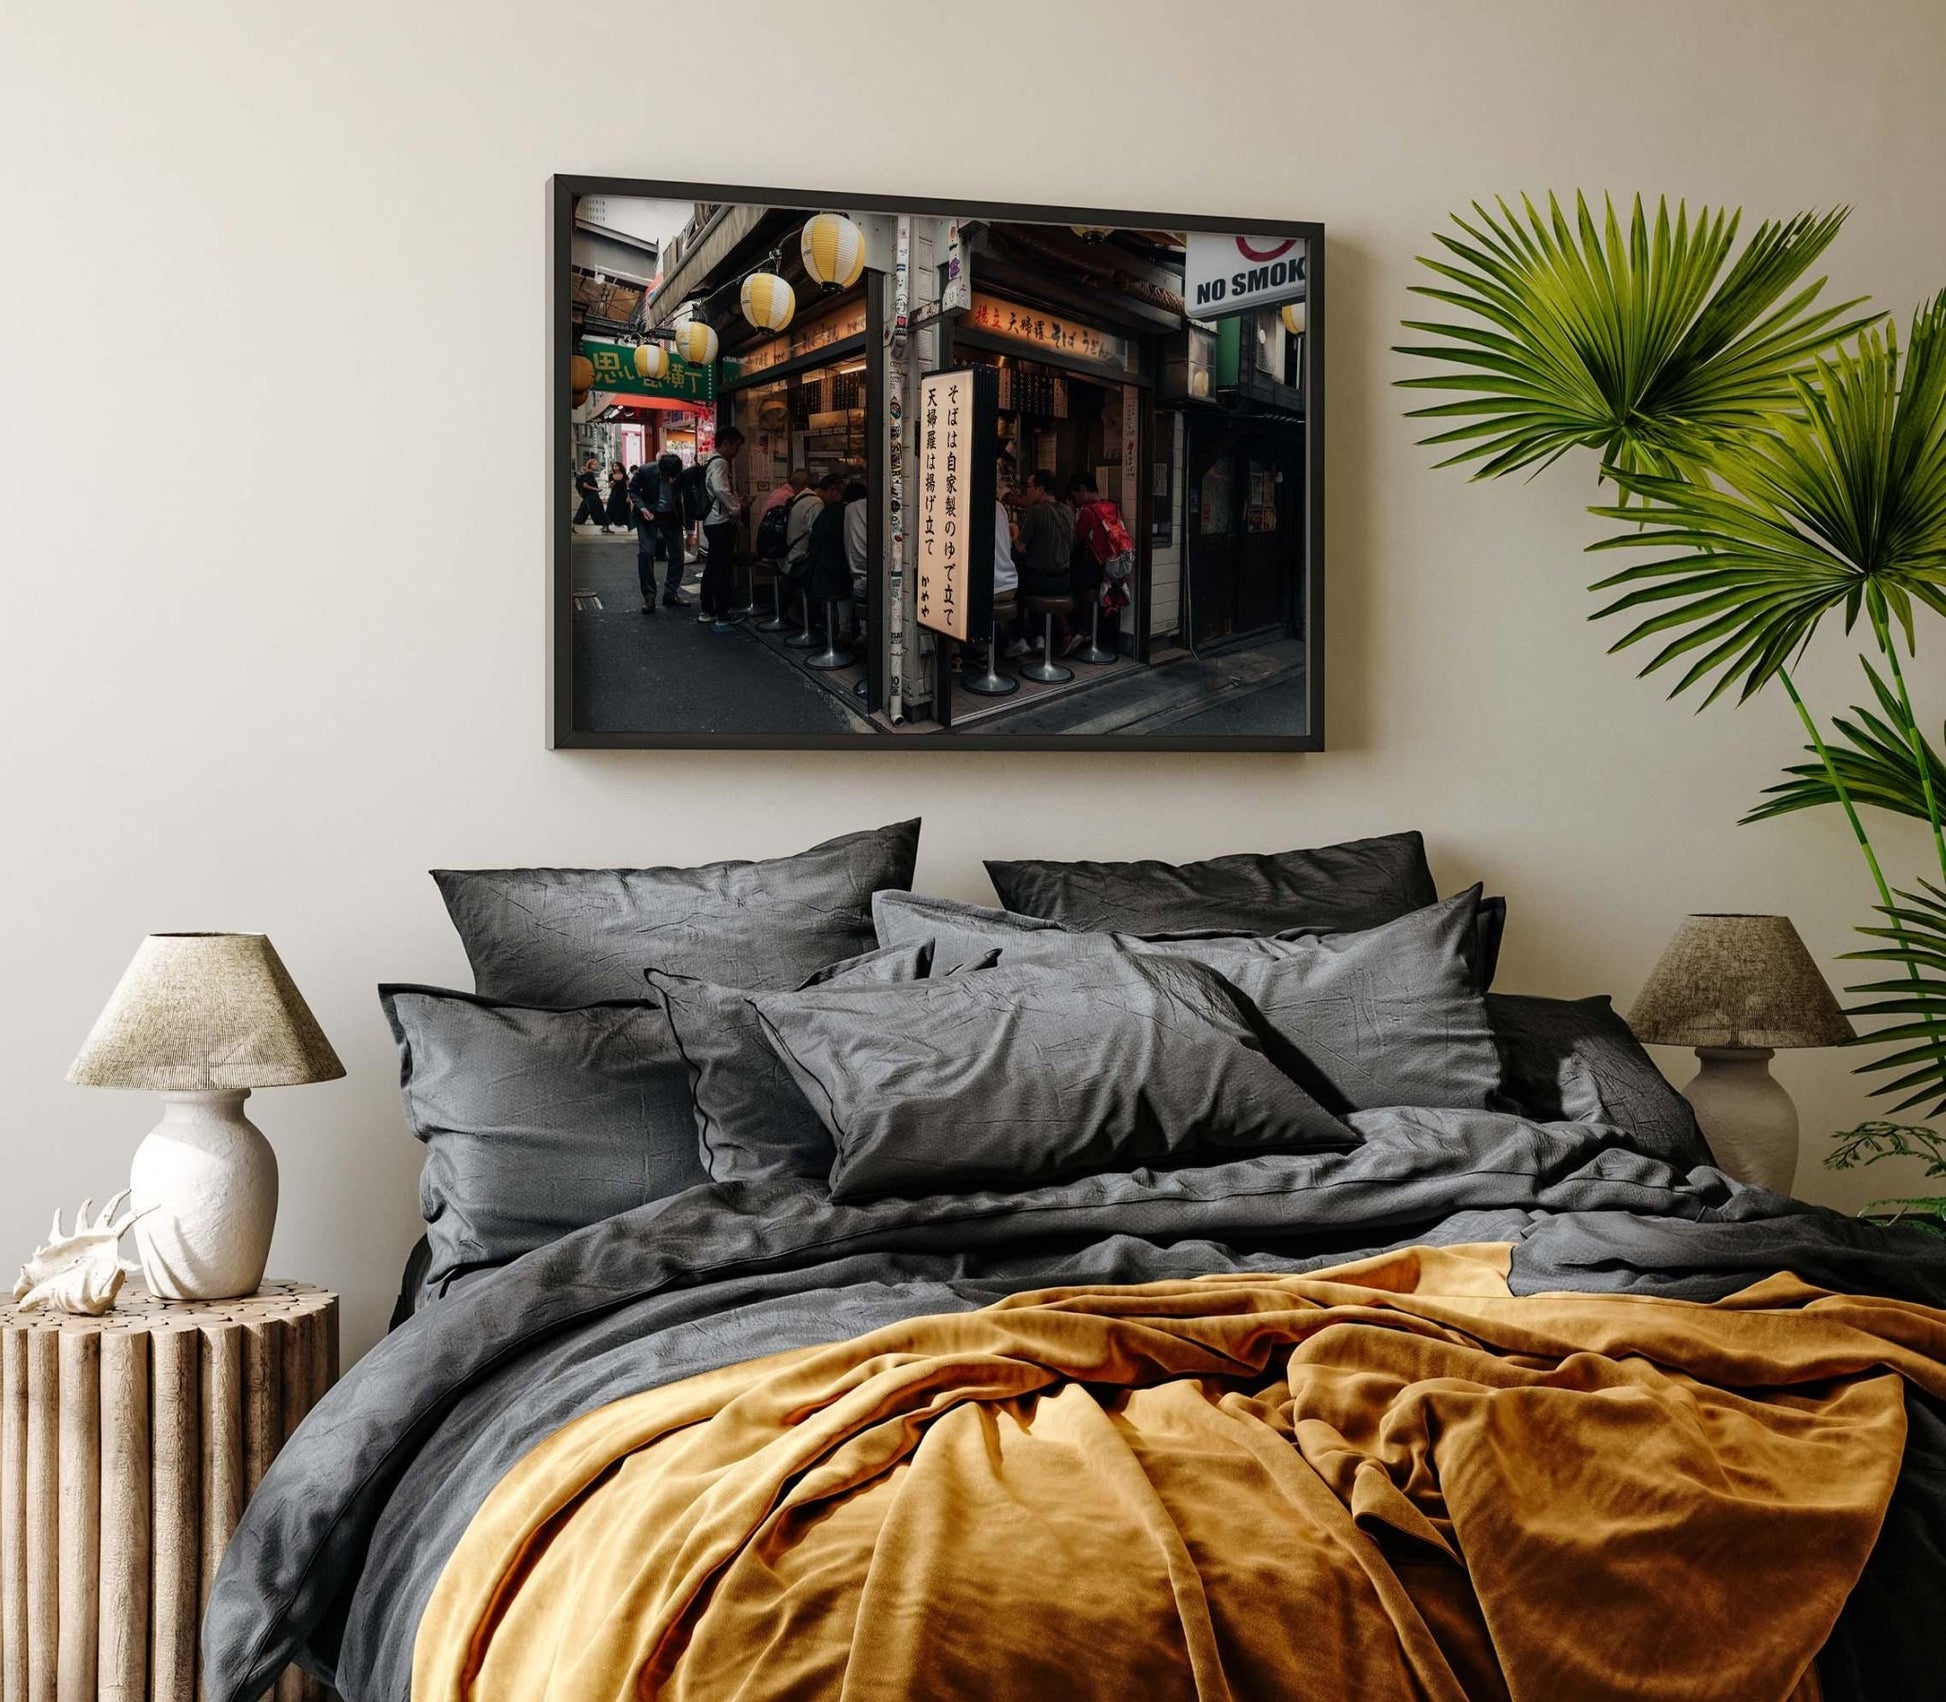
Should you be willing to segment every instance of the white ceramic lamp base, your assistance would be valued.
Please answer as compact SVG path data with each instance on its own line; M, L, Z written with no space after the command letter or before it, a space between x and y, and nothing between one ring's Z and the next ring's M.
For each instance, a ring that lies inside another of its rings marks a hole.
M164 1093L164 1116L136 1151L130 1173L131 1207L143 1213L131 1229L149 1291L166 1299L201 1300L230 1298L256 1292L265 1270L278 1204L277 1162L271 1145L242 1112L247 1090Z
M1700 1071L1683 1089L1719 1168L1734 1178L1788 1197L1794 1184L1799 1148L1799 1123L1794 1103L1767 1068L1774 1052L1761 1048L1697 1047Z

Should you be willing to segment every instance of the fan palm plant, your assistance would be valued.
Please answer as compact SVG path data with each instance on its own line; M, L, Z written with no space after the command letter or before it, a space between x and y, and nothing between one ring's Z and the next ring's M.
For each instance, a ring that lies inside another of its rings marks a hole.
M1597 506L1595 513L1640 524L1592 548L1655 551L1657 557L1598 581L1595 590L1622 592L1593 617L1636 616L1613 649L1652 644L1644 675L1681 664L1671 695L1705 687L1705 704L1733 688L1746 699L1773 679L1781 680L1812 739L1829 797L1847 811L1891 926L1862 930L1890 943L1853 956L1903 963L1904 983L1872 982L1851 990L1878 996L1856 1015L1904 1018L1872 1038L1907 1043L1902 1051L1864 1068L1906 1070L1876 1092L1907 1095L1895 1110L1929 1102L1933 1115L1946 1110L1946 909L1926 893L1892 892L1857 808L1891 795L1911 799L1932 828L1942 876L1946 881L1946 792L1935 782L1937 760L1918 727L1900 657L1916 644L1915 611L1946 613L1946 291L1916 311L1902 364L1896 330L1867 329L1854 346L1818 356L1812 374L1793 378L1798 409L1775 418L1768 432L1722 441L1709 457L1710 483L1610 470L1622 491L1642 504ZM1900 774L1859 794L1803 703L1788 672L1828 616L1841 613L1848 633L1863 616L1888 672L1889 684L1867 666L1886 712L1884 755L1901 750Z
M1478 461L1475 478L1546 466L1577 446L1598 449L1605 467L1675 476L1699 467L1724 436L1759 429L1794 402L1793 380L1817 353L1875 320L1876 314L1847 317L1859 302L1816 307L1825 279L1795 287L1841 229L1845 209L1765 223L1731 262L1741 214L1701 209L1694 222L1680 203L1673 218L1660 199L1652 226L1638 195L1625 233L1609 200L1600 227L1580 194L1572 224L1552 194L1545 215L1523 196L1524 219L1500 200L1498 216L1475 202L1473 220L1454 217L1464 237L1435 233L1450 258L1421 258L1446 283L1415 286L1413 291L1471 316L1463 322L1407 320L1406 327L1445 340L1399 351L1445 363L1452 369L1401 381L1408 388L1463 392L1461 399L1410 410L1409 418L1466 420L1421 441L1454 450L1440 465Z
M1416 289L1484 323L1405 322L1445 341L1406 349L1449 368L1401 384L1466 393L1412 416L1464 421L1425 439L1482 478L1550 464L1577 446L1595 449L1618 498L1592 511L1630 527L1592 547L1652 556L1596 583L1611 599L1592 617L1630 619L1614 650L1643 647L1645 674L1667 672L1674 695L1745 700L1777 681L1801 718L1815 762L1795 767L1749 820L1831 803L1845 811L1877 888L1880 922L1862 930L1875 944L1852 955L1904 971L1852 989L1873 999L1854 1013L1891 1023L1870 1037L1900 1048L1864 1067L1895 1076L1875 1091L1946 1113L1946 885L1895 891L1885 876L1860 809L1892 810L1928 821L1946 882L1946 771L1917 724L1903 666L1925 611L1946 614L1946 293L1917 311L1905 346L1856 302L1818 307L1822 282L1799 282L1842 225L1842 211L1765 224L1732 263L1737 214L1658 210L1652 228L1638 198L1625 234L1611 202L1599 227L1580 195L1572 224L1551 195L1544 215L1530 202L1456 221L1466 238L1439 237L1450 258L1423 262L1446 282ZM1884 672L1866 663L1878 711L1854 710L1829 742L1799 694L1790 670L1832 616L1850 633L1863 621ZM1920 1150L1933 1132L1877 1122L1840 1138L1844 1165Z

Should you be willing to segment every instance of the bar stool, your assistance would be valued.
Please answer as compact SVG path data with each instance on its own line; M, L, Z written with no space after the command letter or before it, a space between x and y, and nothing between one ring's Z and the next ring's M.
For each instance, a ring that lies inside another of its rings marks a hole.
M1103 664L1117 661L1117 653L1101 646L1099 642L1099 618L1101 611L1100 597L1098 592L1090 597L1091 612L1089 640L1086 646L1068 653L1068 660L1089 664Z
M1011 694L1019 689L1019 680L1001 673L997 669L998 643L1003 621L1013 617L1017 607L1015 594L1010 591L996 594L993 600L992 619L986 645L984 672L977 676L963 675L959 683L962 689L979 695L1000 696Z
M849 666L855 659L850 651L840 648L837 641L837 617L838 599L828 598L823 601L825 617L825 648L819 654L805 658L805 665L813 669L828 670Z
M781 564L774 564L771 580L773 595L773 614L755 626L755 630L767 633L774 633L788 630L793 625L784 612L784 580L781 570Z
M1027 602L1028 613L1042 616L1044 621L1043 650L1039 661L1023 663L1020 670L1021 676L1042 683L1062 683L1074 679L1073 671L1054 661L1052 632L1054 615L1070 613L1075 602L1071 595L1055 596L1028 595Z
M784 645L792 648L807 649L816 645L817 641L812 625L810 600L807 589L799 593L802 606L802 629L781 640Z

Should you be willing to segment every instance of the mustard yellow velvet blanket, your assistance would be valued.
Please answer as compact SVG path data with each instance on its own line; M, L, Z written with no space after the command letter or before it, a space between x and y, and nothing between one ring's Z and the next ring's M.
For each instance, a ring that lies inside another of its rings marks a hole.
M837 1346L772 1356L613 1403L561 1429L505 1478L475 1517L422 1619L414 1657L416 1702L729 1702L984 1698L1225 1699L1773 1702L1814 1694L1813 1661L1874 1544L1906 1435L1902 1379L1946 1394L1946 1312L1826 1294L1781 1275L1713 1306L1632 1296L1510 1295L1504 1246L1388 1254L1310 1276L1222 1275L1144 1285L1043 1290L979 1311L913 1320Z

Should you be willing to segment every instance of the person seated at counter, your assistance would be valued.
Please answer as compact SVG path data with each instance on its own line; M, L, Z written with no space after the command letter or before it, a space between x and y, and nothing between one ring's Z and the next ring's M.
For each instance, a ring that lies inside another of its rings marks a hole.
M1074 512L1059 496L1056 477L1044 469L1035 469L1022 491L1016 557L1021 597L1071 598ZM1056 647L1067 641L1070 629L1066 615L1054 616Z
M1021 501L1017 460L1011 450L1001 447L996 458L996 496L1002 508L1011 514L1017 510Z
M802 565L802 583L811 600L813 622L822 629L826 604L849 603L852 595L852 577L846 542L845 479L834 471L825 475L814 489L820 505L810 523Z
M759 512L759 518L782 504L792 501L798 494L808 492L811 486L811 475L807 469L799 467L791 470L786 481L771 491L765 499Z
M843 611L847 630L856 630L855 611L864 597L868 577L869 519L869 487L862 479L853 477L845 485L843 491L845 548L851 583L849 606Z

